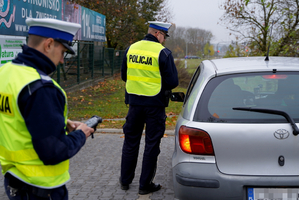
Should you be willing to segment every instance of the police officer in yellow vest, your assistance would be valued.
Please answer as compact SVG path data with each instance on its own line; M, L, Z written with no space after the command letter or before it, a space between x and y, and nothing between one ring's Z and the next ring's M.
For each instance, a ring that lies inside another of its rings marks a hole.
M53 80L48 75L56 70L56 66L63 61L65 52L75 54L71 47L73 38L81 25L53 19L37 19L29 18L25 20L29 28L28 45L22 45L23 51L12 61L0 67L0 160L5 180L4 186L9 199L28 200L47 199L68 200L68 194L65 184L70 180L69 169L69 159L78 152L94 129L87 127L84 123L71 121L67 119L67 99L66 94L62 88Z
M157 165L157 159L160 152L160 142L165 130L165 119L166 121L165 109L168 105L170 91L178 85L178 77L176 68L173 57L170 50L164 47L162 44L168 36L168 30L172 24L155 21L150 21L148 32L144 39L131 45L127 50L123 60L121 72L122 80L126 82L126 90L125 103L129 105L129 109L123 129L125 136L122 152L121 168L120 185L122 190L128 190L135 174L135 170L137 163L140 141L144 127L146 124L145 135L145 146L142 165L142 170L139 182L139 194L142 195L157 191L161 188L161 185L153 183L154 178Z

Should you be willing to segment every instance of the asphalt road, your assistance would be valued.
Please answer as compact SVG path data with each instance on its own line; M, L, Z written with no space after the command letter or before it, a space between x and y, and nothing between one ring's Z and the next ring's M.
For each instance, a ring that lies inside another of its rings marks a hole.
M161 152L158 161L158 166L154 182L162 185L162 190L146 195L138 195L139 181L141 170L142 155L144 148L144 135L142 138L139 154L138 165L137 165L135 177L128 191L121 190L119 183L121 155L121 151L124 138L122 133L96 133L94 139L88 138L88 139L85 145L77 155L70 159L70 168L71 180L67 184L70 200L123 200L146 200L150 199L155 200L161 200L174 199L173 185L172 180L171 165L171 161L174 145L174 135L169 135L163 138L161 144ZM3 175L0 175L0 200L8 200L3 188Z

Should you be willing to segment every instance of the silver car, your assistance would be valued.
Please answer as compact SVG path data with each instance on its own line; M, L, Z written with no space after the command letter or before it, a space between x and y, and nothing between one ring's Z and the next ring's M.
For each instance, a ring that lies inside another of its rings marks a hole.
M245 57L243 58L233 58L206 60L201 63L194 74L185 95L181 93L172 93L172 101L184 101L181 114L178 119L175 131L175 148L172 159L173 182L176 199L186 200L190 199L203 200L261 200L278 199L285 200L298 199L299 195L299 129L295 123L299 123L299 58L281 57L270 57L268 62L264 57Z

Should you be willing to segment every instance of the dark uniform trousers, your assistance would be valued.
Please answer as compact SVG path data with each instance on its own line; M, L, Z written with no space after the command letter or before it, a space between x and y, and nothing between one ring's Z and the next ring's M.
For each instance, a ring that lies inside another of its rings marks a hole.
M6 173L4 181L4 184L6 193L10 200L68 200L68 192L66 186L64 185L54 189L48 190L46 190L31 186L17 179L8 173ZM11 189L14 188L13 190Z
M123 184L131 184L135 174L135 169L137 164L140 142L140 141L144 127L144 124L146 124L145 135L145 147L143 156L141 176L140 175L139 186L142 189L148 186L154 177L156 172L157 163L157 159L160 152L160 143L165 131L165 122L166 118L165 111L165 107L143 106L134 106L130 105L126 121L123 127L125 138L122 151L121 172L121 180Z

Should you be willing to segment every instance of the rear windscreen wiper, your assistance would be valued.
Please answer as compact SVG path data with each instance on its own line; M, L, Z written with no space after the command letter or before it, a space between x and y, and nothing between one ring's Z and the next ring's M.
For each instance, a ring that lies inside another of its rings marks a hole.
M234 107L233 110L237 110L246 111L255 112L271 114L280 115L286 118L286 119L291 125L293 129L293 133L295 136L299 134L299 130L293 119L291 118L289 114L283 111L278 110L266 109L259 108L243 107Z

